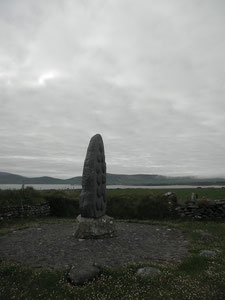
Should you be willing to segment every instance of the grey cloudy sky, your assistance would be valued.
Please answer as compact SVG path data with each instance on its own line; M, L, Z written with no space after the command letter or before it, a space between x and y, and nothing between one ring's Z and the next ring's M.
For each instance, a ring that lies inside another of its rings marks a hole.
M172 175L225 176L225 36L225 0L38 0L0 0L0 170L30 176L46 175L65 178L81 175L87 146L92 135L99 133L104 137L108 173L134 174L138 173Z

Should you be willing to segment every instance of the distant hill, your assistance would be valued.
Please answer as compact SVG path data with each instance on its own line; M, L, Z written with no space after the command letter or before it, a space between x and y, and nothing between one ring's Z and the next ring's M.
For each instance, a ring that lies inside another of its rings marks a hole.
M107 184L110 185L144 185L148 186L155 185L225 185L225 178L209 178L185 177L173 177L158 175L137 174L133 175L113 174L107 173ZM67 179L62 179L45 176L41 177L33 177L31 178L5 172L0 172L0 184L22 184L24 181L24 184L81 184L82 178L83 177L79 176Z
M7 172L0 172L0 176L9 175L11 174Z
M225 184L225 179L223 178L208 178L186 177L173 177L158 175L137 174L133 175L125 175L111 174L107 174L107 184L112 185L147 185L145 186L152 185L206 185L217 185L215 184L221 185Z
M41 177L31 177L33 178L25 177L20 175L3 172L0 172L0 184L22 184L24 181L24 184L80 184L81 182L81 177L76 177L69 179L62 179L45 176Z

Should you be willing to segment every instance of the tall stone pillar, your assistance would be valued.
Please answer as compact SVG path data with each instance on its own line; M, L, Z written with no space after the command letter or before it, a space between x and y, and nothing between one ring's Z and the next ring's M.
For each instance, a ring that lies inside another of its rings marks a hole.
M105 160L104 147L102 138L100 134L97 134L91 138L87 151L86 157L84 163L82 181L82 191L80 195L80 211L82 217L94 218L98 218L105 215L106 209L106 165Z
M76 226L75 235L78 238L93 238L112 237L115 231L113 219L106 215L106 166L105 159L104 146L102 138L100 134L97 134L91 138L87 151L86 157L84 163L82 181L82 190L80 196L79 202L80 210L80 214L77 218L77 222Z

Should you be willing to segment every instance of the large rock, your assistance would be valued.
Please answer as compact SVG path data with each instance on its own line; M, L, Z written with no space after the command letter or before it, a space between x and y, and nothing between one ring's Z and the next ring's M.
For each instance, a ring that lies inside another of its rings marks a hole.
M100 269L96 266L94 264L90 265L91 264L85 264L87 265L83 265L82 268L77 268L73 266L70 271L68 275L68 280L74 284L81 285L86 283L87 282L92 280L97 277L100 273Z
M163 195L164 199L166 199L171 206L176 206L177 204L177 197L175 193L171 192L168 192Z
M97 219L93 218L85 218L80 215L77 218L76 226L74 234L76 238L85 239L89 239L93 238L94 239L108 237L113 237L115 234L115 224L112 218L106 215L101 217Z
M100 134L97 134L91 138L88 148L84 164L82 182L82 190L80 196L80 212L82 217L91 218L98 218L104 216L106 212L106 165L105 160L104 147L102 138Z

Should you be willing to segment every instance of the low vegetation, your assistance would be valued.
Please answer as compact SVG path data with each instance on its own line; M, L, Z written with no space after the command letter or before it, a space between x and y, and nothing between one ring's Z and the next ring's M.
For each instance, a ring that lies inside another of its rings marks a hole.
M107 190L107 199L108 203L107 208L107 213L114 218L127 219L154 219L175 218L176 214L168 200L163 196L166 192L171 191L177 195L178 203L182 204L190 199L193 192L198 194L198 202L206 205L216 199L225 199L225 189L221 188L198 188L196 189L174 189L170 190L158 189L116 189ZM0 190L0 208L6 206L15 206L39 204L45 202L49 202L52 215L59 217L76 217L79 213L79 196L80 190L47 190L37 191L30 187L28 187L23 190Z
M183 189L140 189L136 188L130 189L107 189L107 199L110 199L112 197L133 197L136 199L145 196L153 195L154 196L163 194L170 191L176 194L179 202L183 203L191 198L191 193L197 193L199 198L205 198L213 200L220 199L225 199L225 188L221 187L222 188L195 188L191 189L187 188ZM75 189L59 190L35 190L31 187L27 187L23 190L0 190L0 206L20 205L21 201L25 204L37 204L46 201L46 197L50 198L51 197L59 197L63 195L64 198L71 199L76 201L79 197L80 190Z
M46 201L40 191L36 190L31 187L26 187L25 189L17 190L10 190L12 189L5 190L1 190L0 188L0 207L14 206L29 205L33 205L42 203Z
M59 217L73 217L78 215L79 213L79 206L78 193L75 194L77 195L74 195L70 193L68 194L65 190L64 192L56 191L51 191L44 196L45 200L50 204L51 212L52 215Z
M182 204L183 203L191 199L191 194L194 193L198 195L198 198L205 198L213 200L220 199L225 199L225 188L219 188L221 187L215 188L195 188L169 189L171 188L165 189L160 189L160 187L157 189L112 189L107 191L107 196L111 197L116 196L133 196L136 198L143 196L152 195L161 195L168 192L172 192L176 194L178 199L178 202Z

